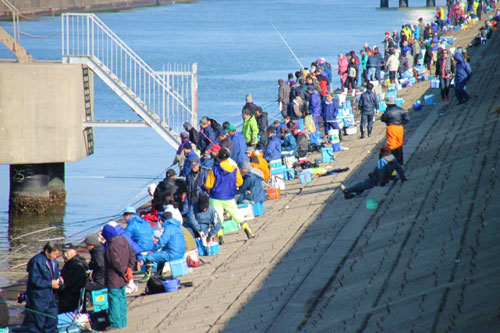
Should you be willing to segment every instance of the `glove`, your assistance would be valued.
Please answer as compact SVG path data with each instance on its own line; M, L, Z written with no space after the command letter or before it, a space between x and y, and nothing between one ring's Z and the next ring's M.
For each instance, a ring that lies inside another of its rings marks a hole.
M128 282L133 279L133 272L131 268L129 267L128 267L124 276L124 280L127 282Z

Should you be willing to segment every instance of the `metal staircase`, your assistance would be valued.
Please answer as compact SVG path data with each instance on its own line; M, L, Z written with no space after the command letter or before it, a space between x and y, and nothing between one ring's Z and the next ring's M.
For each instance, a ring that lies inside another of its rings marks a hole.
M20 14L17 8L13 5L7 0L1 0L1 3L5 5L12 13L13 27L13 37L4 29L0 26L0 42L4 44L18 59L19 62L29 62L34 61L32 57L24 47L20 43L20 37L19 18Z
M197 116L196 103L197 78L196 71L196 64L192 64L192 69L188 70L187 66L182 66L182 71L177 72L156 72L99 19L93 14L71 14L62 14L62 57L64 63L74 63L85 64L128 104L133 111L144 121L144 125L150 126L173 147L177 148L180 142L179 135L185 122L189 122L195 125ZM137 127L138 121L96 121L88 118L85 126L108 126L113 125L121 127L132 125Z

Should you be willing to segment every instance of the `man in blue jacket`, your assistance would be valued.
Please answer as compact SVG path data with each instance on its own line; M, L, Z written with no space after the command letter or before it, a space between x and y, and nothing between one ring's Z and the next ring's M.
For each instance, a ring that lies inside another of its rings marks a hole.
M307 91L309 95L309 111L313 118L317 131L320 129L319 118L321 115L321 98L319 94L314 88L311 84L307 87Z
M183 167L181 175L187 178L191 172L191 164L192 162L196 162L200 163L200 160L198 156L193 150L190 142L186 142L183 147L183 151L185 158Z
M234 145L233 144L232 151L230 148L231 158L238 164L236 165L241 166L244 161L248 159L246 155L247 144L243 135L241 132L237 132L234 125L228 125L227 131Z
M454 60L456 61L455 70L456 70L454 88L455 86L455 94L458 101L458 104L462 104L467 102L470 97L466 91L466 85L471 75L471 68L468 62L464 58L462 54L462 48L460 48L455 51Z
M29 332L57 332L57 321L58 309L55 291L60 288L60 284L64 282L60 276L58 263L56 259L59 254L59 247L55 242L49 241L44 247L42 252L33 257L29 262L27 267L28 275L27 289L26 293L27 299L25 318L23 324L27 327Z
M296 152L297 146L296 140L294 136L290 132L287 127L281 127L280 131L280 135L282 143L281 144L281 151L284 152L293 152L292 156L294 156Z
M276 134L276 130L273 125L268 128L268 134L269 140L263 156L265 160L269 162L273 160L280 159L281 159L281 144L280 137Z
M361 121L360 125L361 139L365 138L364 134L365 124L367 124L367 134L369 138L372 132L373 120L375 113L375 111L379 109L379 105L377 96L373 91L373 84L369 82L367 85L367 91L361 95L358 105L358 109L361 115Z
M204 154L206 150L211 148L212 144L216 143L216 136L215 132L211 126L210 127L208 117L205 116L200 119L200 130L199 141L197 147L200 151L202 155Z
M258 202L263 203L266 199L266 195L262 184L264 175L262 171L256 168L253 168L249 162L246 162L242 168L243 178L243 185L239 189L237 193L239 196L238 200L238 204L245 203L254 203Z
M130 237L133 241L137 243L141 250L141 252L149 251L153 249L153 236L154 230L148 222L137 215L135 209L132 207L127 207L124 213L124 218L127 223L127 227L125 231L124 235Z
M160 218L160 223L164 229L158 239L155 239L155 244L152 253L149 253L144 257L146 261L146 274L143 281L147 281L151 277L153 265L154 262L159 263L158 268L158 272L161 274L163 267L163 263L183 258L186 248L184 233L181 227L181 222L172 217L172 213L167 211L162 214Z
M327 136L330 129L336 129L340 131L337 121L338 110L338 106L337 102L333 97L333 93L329 92L326 96L325 100L322 107L322 116L324 123L325 129L324 131Z
M202 195L196 204L190 206L190 207L185 227L194 237L199 237L203 238L207 237L210 239L219 233L218 240L220 244L223 244L223 237L221 232L222 226L218 215L214 208L209 205L209 195Z

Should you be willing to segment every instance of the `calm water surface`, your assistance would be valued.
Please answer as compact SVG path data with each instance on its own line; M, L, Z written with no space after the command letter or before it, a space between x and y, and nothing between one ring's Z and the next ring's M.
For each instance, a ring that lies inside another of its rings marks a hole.
M358 52L364 42L380 45L385 31L390 31L408 22L415 23L420 16L429 21L435 10L422 9L400 10L382 10L374 8L378 1L371 0L259 0L202 0L192 4L179 4L100 14L97 15L154 69L161 70L164 62L198 63L198 94L199 116L208 115L222 121L239 122L245 94L250 92L257 104L268 104L277 98L277 80L296 70L298 65L273 29L270 21L274 23L287 40L302 63L306 66L319 57L324 57L333 64L338 54L352 49ZM8 219L9 167L0 164L0 286L10 283L4 271L10 266L24 262L50 238L67 237L69 241L77 242L88 233L96 230L105 222L116 217L128 205L146 201L145 186L161 177L173 158L174 151L151 129L110 129L96 128L95 133L95 152L92 156L66 165L67 206L65 210L45 217ZM95 94L95 115L97 119L138 119L127 105L96 77ZM61 60L61 37L37 38L22 37L22 43L36 59ZM35 22L25 21L21 22L21 31L32 35L49 36L61 32L61 18L46 17ZM3 46L0 50L0 58L11 58L8 52ZM411 6L424 6L424 0L411 0ZM276 105L271 105L265 110L276 115ZM24 234L42 229L52 229L29 236ZM11 30L10 22L0 22L1 26Z

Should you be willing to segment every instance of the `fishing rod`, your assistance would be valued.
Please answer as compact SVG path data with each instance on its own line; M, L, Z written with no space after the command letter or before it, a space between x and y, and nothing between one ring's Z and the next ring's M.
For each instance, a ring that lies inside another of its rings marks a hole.
M277 28L272 21L268 19L268 22L272 25L274 29L285 45L291 53L295 59L299 64L301 68L305 68L298 58L297 57L287 42L283 36L278 30Z

